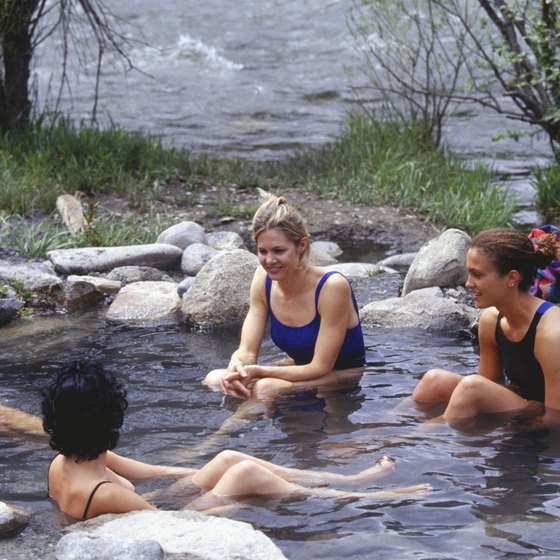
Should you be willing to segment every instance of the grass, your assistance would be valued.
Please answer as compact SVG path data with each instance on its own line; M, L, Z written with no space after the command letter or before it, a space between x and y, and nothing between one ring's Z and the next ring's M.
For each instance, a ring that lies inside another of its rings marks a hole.
M312 191L323 197L339 197L366 204L388 204L414 211L446 226L460 228L472 234L487 228L512 224L516 203L492 182L492 171L481 165L469 165L445 150L437 149L418 126L375 122L365 116L351 115L340 138L319 150L307 150L279 162L251 162L243 160L221 160L163 146L158 140L116 128L104 130L73 125L63 117L42 118L17 135L0 137L0 246L17 249L23 256L42 257L48 250L59 247L95 245L118 245L153 242L161 231L170 225L172 219L153 211L154 204L162 201L179 207L187 207L196 203L199 194L207 185L225 183L247 188L258 187L278 191L286 184ZM108 193L125 197L145 218L118 219L97 207L90 226L73 238L57 221L53 213L58 194L75 191L91 194ZM217 214L248 218L256 208L237 207L225 202L216 209Z
M557 224L560 220L560 155L556 154L556 163L545 169L538 169L535 174L535 182L537 190L536 203L536 208L543 217L544 222L548 223Z

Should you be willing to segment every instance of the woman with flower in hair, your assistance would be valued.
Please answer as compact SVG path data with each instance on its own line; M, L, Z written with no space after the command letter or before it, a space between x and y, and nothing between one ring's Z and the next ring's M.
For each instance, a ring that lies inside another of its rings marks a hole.
M342 274L309 264L310 240L307 228L300 214L282 197L268 195L253 218L253 238L257 245L259 265L254 275L250 292L250 308L243 325L239 348L234 352L226 369L214 370L205 377L205 384L233 396L244 398L251 396L263 398L298 389L330 386L335 387L351 379L355 380L362 373L365 362L365 349L356 300L349 282ZM269 318L272 341L288 355L282 364L258 364L257 360Z
M441 369L432 369L425 374L414 390L412 400L423 408L437 403L448 402L442 418L453 424L466 424L478 415L502 413L513 419L523 412L531 416L542 415L547 423L558 422L560 417L560 310L554 304L531 295L528 290L533 286L537 270L545 267L554 257L555 244L536 241L534 245L525 234L510 228L497 228L482 232L475 237L468 252L466 264L468 273L466 287L472 291L476 307L483 309L479 324L480 356L478 374L465 376Z

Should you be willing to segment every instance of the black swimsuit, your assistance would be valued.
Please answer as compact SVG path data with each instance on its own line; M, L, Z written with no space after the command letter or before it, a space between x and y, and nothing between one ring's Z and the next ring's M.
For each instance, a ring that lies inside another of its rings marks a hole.
M545 387L543 371L534 353L534 346L537 326L543 314L550 308L554 306L551 302L543 302L536 311L532 321L522 341L516 342L509 341L502 330L500 322L503 315L498 315L496 326L496 340L501 356L504 372L510 382L519 387L522 398L544 402L545 396Z
M89 496L80 521L85 521L94 496L100 486L107 483L111 483L111 481L105 480L99 482L93 489ZM49 475L51 466L54 458L49 465L47 479L47 494L50 498L49 487Z

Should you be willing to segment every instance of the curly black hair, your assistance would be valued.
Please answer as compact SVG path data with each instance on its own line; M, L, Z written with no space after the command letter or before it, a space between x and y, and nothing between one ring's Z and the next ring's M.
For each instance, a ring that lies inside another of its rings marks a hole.
M64 366L46 390L41 405L44 431L50 436L50 447L65 456L75 456L77 461L94 460L102 453L115 447L119 438L119 432L124 420L124 412L128 405L125 389L110 372L105 371L102 365L94 361L79 360Z

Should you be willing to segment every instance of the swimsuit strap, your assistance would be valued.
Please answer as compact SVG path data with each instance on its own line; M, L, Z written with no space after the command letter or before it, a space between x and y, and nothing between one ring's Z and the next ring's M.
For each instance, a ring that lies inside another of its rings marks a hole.
M552 302L548 301L544 301L539 307L536 312L536 313L541 315L545 313L548 309L555 306Z
M318 284L316 289L315 300L316 312L318 315L318 303L321 290L324 284L328 278L335 274L339 274L345 278L348 281L342 273L338 271L329 271L323 275ZM359 311L357 302L352 288L350 284L351 291L351 295L354 308L356 312L359 316Z
M107 483L111 483L111 481L104 480L104 481L99 482L94 488L91 493L89 497L83 513L82 520L84 522L87 518L88 511L94 496L100 486Z

